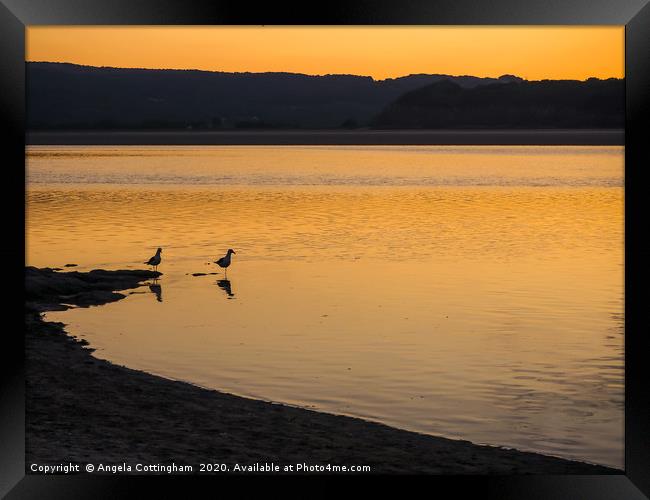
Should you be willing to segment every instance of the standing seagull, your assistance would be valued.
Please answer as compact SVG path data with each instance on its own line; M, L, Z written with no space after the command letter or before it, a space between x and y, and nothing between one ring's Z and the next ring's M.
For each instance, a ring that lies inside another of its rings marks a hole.
M215 263L222 268L226 269L225 273L227 273L227 269L229 266L231 262L231 255L236 253L232 249L228 249L227 254L223 257L213 262Z
M158 248L155 255L148 260L145 264L153 266L155 271L157 271L157 266L160 264L161 260L161 255L162 249Z

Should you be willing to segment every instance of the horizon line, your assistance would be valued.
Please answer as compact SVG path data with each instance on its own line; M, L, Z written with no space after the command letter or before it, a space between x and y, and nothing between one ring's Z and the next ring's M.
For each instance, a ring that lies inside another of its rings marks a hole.
M587 77L583 80L566 78L547 78L536 80L529 80L512 73L507 73L497 76L480 76L468 74L458 75L454 75L442 73L412 73L405 75L380 79L376 79L372 76L348 73L335 73L313 74L288 71L232 71L212 70L193 68L161 68L130 66L111 66L83 64L65 61L45 61L25 60L25 63L44 64L64 64L89 68L112 69L125 69L159 71L180 71L231 74L252 74L256 75L267 74L282 74L313 77L342 76L348 76L371 79L374 82L381 82L406 78L413 76L445 76L455 78L461 78L465 77L487 79L499 79L503 77L512 77L530 82L553 81L572 81L585 82L591 79L602 80L607 80L611 79L620 80L624 80L625 76L619 78L612 76L605 78L593 77L595 76Z

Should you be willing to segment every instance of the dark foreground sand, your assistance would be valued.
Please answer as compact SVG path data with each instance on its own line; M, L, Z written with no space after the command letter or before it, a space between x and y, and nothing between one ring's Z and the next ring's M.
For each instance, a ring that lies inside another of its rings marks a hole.
M625 145L624 129L585 129L459 130L380 130L358 129L353 130L166 130L30 131L26 137L28 145Z
M234 396L155 376L95 359L84 343L67 335L61 323L43 322L41 311L66 308L65 304L87 307L121 299L126 296L113 291L138 287L140 281L159 275L149 271L101 271L61 273L48 269L26 268L26 454L27 474L31 463L56 465L70 462L83 464L163 464L192 465L197 473L200 463L226 464L232 469L235 464L275 463L280 466L294 464L370 465L372 473L497 474L602 474L621 473L613 469L536 454L485 446L410 432L354 418L339 416Z

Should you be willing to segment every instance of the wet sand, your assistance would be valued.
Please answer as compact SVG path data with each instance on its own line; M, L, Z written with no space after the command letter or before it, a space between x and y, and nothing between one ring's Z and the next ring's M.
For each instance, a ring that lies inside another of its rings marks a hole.
M615 469L536 454L470 443L405 431L351 417L332 415L295 407L245 398L159 377L96 359L85 343L68 335L63 324L42 321L41 312L68 308L96 306L125 297L130 292L117 292L136 288L142 281L160 276L150 271L122 271L60 272L49 269L26 268L26 464L96 463L113 464L130 463L192 465L196 473L200 463L252 465L258 463L326 465L369 465L372 473L484 474L621 474Z
M27 132L26 139L28 145L625 145L624 129L577 129L501 130L383 130L359 129L355 130L159 130L31 131Z

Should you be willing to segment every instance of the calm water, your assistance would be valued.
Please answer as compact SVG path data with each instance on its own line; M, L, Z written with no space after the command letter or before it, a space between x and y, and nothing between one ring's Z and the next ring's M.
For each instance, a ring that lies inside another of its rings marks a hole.
M162 279L137 289L124 300L109 305L48 314L48 319L68 323L70 332L88 340L99 356L117 363L228 392L365 418L416 431L623 467L623 147L99 147L29 147L27 158L27 264L54 267L74 262L81 268L141 268L158 246L163 247ZM231 247L237 252L227 275L191 276L218 270L210 263Z

